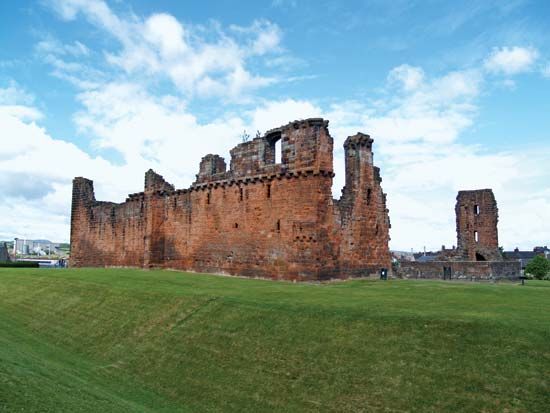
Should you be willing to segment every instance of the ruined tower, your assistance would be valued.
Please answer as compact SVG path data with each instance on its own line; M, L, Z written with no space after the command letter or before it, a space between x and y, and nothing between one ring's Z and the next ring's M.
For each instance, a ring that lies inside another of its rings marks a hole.
M209 154L202 158L196 180L189 188L177 190L151 169L146 173L144 191L131 195L121 204L95 201L92 181L82 178L73 180L73 200L71 226L72 266L123 266L176 268L196 271L303 280L356 277L377 274L380 268L390 268L391 260L388 246L389 234L389 219L379 171L373 164L372 138L360 133L346 139L346 185L340 200L332 199L333 165L333 140L328 130L328 121L316 118L291 122L232 148L229 169L221 155Z
M502 259L498 246L498 232L497 228L498 218L498 210L496 201L493 193L491 189L484 189L480 190L459 191L455 208L456 214L457 236L457 253L459 259L474 261L492 261Z
M373 157L372 148L373 140L369 135L358 133L347 138L344 144L346 177L341 199L338 203L340 210L341 224L344 240L341 246L343 259L347 267L352 267L361 262L364 256L381 268L387 268L390 254L388 245L390 224L386 202L386 194L382 192L380 170L373 165Z

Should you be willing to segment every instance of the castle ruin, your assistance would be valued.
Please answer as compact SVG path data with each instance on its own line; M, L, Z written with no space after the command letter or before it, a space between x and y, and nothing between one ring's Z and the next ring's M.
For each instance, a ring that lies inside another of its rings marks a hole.
M293 122L268 131L265 135L240 144L232 149L229 170L222 156L209 154L202 158L196 180L188 189L176 189L151 169L146 173L144 191L131 195L121 204L95 200L93 181L80 177L74 178L71 218L71 265L75 267L96 266L123 266L153 268L174 268L201 272L233 274L281 279L316 280L365 276L378 273L381 268L392 268L388 244L390 224L379 169L373 165L372 138L361 133L348 137L345 143L345 186L339 200L332 199L333 165L333 139L328 132L328 121L315 118ZM279 161L276 156L277 146L281 148Z

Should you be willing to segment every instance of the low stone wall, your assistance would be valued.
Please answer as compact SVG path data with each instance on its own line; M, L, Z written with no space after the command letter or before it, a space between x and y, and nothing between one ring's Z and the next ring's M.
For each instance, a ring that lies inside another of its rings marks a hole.
M399 267L395 273L398 278L413 279L443 279L466 280L479 280L518 279L521 275L521 263L518 261L432 261L430 262L400 262Z

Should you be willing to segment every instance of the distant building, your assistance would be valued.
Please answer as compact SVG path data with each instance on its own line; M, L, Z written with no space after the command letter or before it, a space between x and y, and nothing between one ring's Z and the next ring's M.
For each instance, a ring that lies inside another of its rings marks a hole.
M14 250L17 255L36 255L43 256L55 254L59 254L59 243L54 243L48 240L34 240L22 239L16 238L14 242Z
M391 251L392 258L393 260L402 261L413 261L415 260L414 256L412 252L400 251Z
M543 247L536 247L531 251L520 251L517 247L512 251L505 251L503 254L505 259L510 260L520 260L522 269L523 271L527 265L535 256L540 255L550 259L550 249L546 246Z

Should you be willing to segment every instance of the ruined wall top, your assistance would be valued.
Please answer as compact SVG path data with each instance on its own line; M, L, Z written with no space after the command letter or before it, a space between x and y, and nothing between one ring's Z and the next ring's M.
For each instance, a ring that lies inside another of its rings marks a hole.
M200 163L199 172L196 176L196 183L201 183L210 181L215 180L220 180L225 178L226 174L226 164L224 158L218 155L212 154L208 154L202 158Z
M174 186L165 181L165 179L159 174L155 172L150 168L145 174L144 185L145 192L160 191L174 191Z
M73 188L72 199L73 205L84 203L94 202L95 200L93 181L89 179L82 177L75 177L73 180Z
M230 168L227 172L225 160L218 155L209 154L202 159L199 172L195 184L262 174L275 174L301 170L307 170L329 172L333 171L332 155L333 147L333 140L328 131L328 121L321 118L311 118L303 120L298 120L279 127L268 130L264 135L242 143L230 150Z
M370 135L359 132L354 135L348 137L344 143L344 149L353 148L359 146L366 146L370 150L372 150L372 144L374 141L370 136Z

